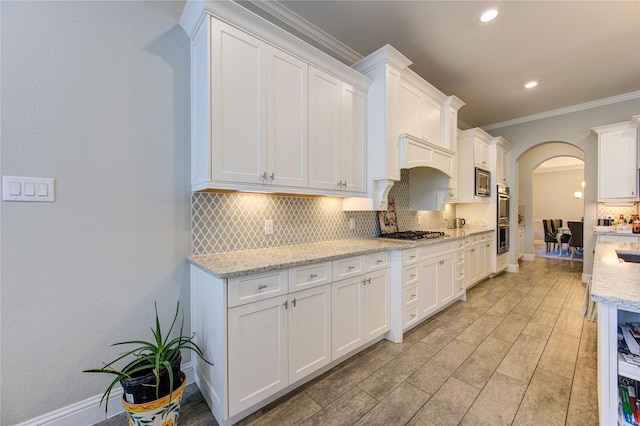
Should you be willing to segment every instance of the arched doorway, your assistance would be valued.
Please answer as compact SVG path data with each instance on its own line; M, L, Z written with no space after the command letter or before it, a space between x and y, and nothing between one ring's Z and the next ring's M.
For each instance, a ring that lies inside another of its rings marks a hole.
M534 199L534 171L543 163L548 160L559 157L571 157L584 161L584 152L579 148L567 142L555 141L538 144L524 152L516 161L517 185L517 207L518 216L522 216L522 221L519 223L524 225L523 239L524 253L523 260L533 260L535 251L535 239L536 219L543 219L534 217L534 211L533 207ZM583 177L587 185L590 183Z

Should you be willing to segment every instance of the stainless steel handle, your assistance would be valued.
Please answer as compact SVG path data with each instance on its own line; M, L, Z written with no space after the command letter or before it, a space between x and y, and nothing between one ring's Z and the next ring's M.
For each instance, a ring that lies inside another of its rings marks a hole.
M319 275L316 274L311 274L310 277L310 279L314 279L315 278Z
M352 270L356 268L356 267L352 265L351 265L347 267L349 268L347 269Z
M416 296L416 294L411 294L411 298L415 298Z
M265 171L261 176L263 180L266 180L267 178L267 172Z
M440 266L441 265L444 265L445 261L443 260L439 261Z
M258 288L259 290L269 287L266 285L259 285Z
M410 258L410 259L414 259L417 257L415 255L411 255Z
M285 301L283 304L284 308L287 309L288 309L288 301Z
M296 299L294 299L290 302L293 304L293 307L296 307Z
M416 274L410 274L410 278L415 278L416 276Z
M411 313L411 318L415 318L416 316L416 315L414 312L412 315Z
M375 262L379 263L383 263L385 261L383 259L379 259Z
M270 179L273 180L274 180L275 176L273 172L272 172L270 176Z
M371 278L369 278L366 280L368 284L371 284Z
M346 188L347 184L347 181L344 181L342 184L342 186Z
M337 184L338 187L342 187L342 181L339 181Z

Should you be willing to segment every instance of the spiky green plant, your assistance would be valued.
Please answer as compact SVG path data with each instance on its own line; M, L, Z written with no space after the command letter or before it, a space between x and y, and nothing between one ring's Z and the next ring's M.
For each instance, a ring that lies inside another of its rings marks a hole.
M175 315L168 332L163 336L157 310L157 303L154 302L155 312L155 329L150 327L154 338L152 342L136 340L113 343L112 346L129 345L138 345L123 353L112 361L100 368L83 370L83 372L98 373L105 373L115 375L114 380L109 384L100 401L100 405L105 401L105 414L107 413L109 396L114 386L124 378L131 378L137 373L145 371L152 371L156 380L156 398L159 399L159 385L161 372L166 369L168 373L170 385L170 395L174 388L174 381L180 378L174 378L170 363L179 357L182 349L194 351L204 362L214 365L204 357L203 352L194 341L195 333L190 336L183 336L184 318L183 312L179 335L169 341L179 313L179 302L177 303ZM134 358L121 370L114 368L114 364L130 356Z

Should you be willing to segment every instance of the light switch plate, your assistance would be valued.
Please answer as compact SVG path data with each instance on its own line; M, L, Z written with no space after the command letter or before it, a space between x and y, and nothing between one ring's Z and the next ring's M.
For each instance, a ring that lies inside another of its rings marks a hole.
M22 177L12 176L3 176L3 201L10 201L45 202L54 202L54 178L48 178Z
M274 225L273 220L267 219L266 221L265 219L264 230L265 235L269 235L273 234L274 230Z

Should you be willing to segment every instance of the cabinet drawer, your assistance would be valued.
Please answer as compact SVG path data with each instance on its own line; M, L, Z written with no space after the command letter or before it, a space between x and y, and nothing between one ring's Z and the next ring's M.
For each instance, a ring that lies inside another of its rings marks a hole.
M352 276L358 275L364 273L364 256L357 256L333 261L333 281L335 281Z
M389 267L389 255L387 251L370 254L365 256L365 266L367 271L370 271Z
M455 258L456 262L456 266L459 267L464 266L465 258L465 253L463 252L457 252Z
M409 286L403 288L403 308L405 308L416 303L418 299L418 292L419 290L417 284Z
M440 243L426 246L419 248L419 255L420 259L424 259L448 253L453 251L453 242L448 242L444 243Z
M479 236L477 235L474 235L467 237L466 242L467 240L467 246L473 245L478 243L479 241Z
M464 281L465 277L465 269L463 265L462 267L460 267L456 268L456 282Z
M404 286L417 283L419 280L419 268L416 266L408 266L403 269L403 275L402 277L403 281L403 286Z
M454 241L456 251L463 250L464 250L467 245L467 238L462 238L464 239L461 239Z
M418 254L418 250L416 249L408 249L410 250L405 250L402 252L403 264L404 265L413 264L411 263L416 263L419 261Z
M289 271L289 292L293 292L329 283L332 281L332 264L329 260L328 262L319 263L290 268Z
M403 312L403 330L418 322L419 320L419 308L417 304L404 309Z
M270 298L275 296L287 294L288 290L288 269L281 269L262 273L230 278L228 280L228 307L232 307Z

